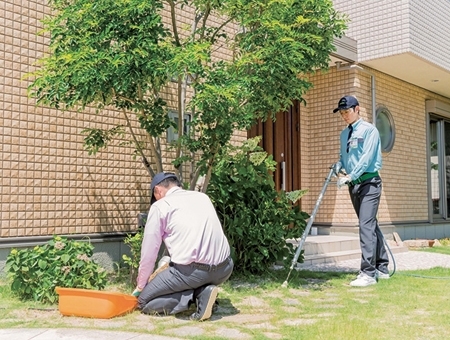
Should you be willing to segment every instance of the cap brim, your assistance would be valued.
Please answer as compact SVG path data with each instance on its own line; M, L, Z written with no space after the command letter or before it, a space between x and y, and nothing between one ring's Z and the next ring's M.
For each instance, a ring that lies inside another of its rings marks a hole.
M353 105L351 106L339 107L334 109L333 112L334 113L335 113L341 110L347 110L351 108L353 108L359 105Z

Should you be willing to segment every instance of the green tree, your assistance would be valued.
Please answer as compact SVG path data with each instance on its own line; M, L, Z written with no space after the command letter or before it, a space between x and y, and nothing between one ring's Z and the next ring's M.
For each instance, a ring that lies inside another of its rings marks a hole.
M308 81L308 73L328 67L329 55L333 48L333 37L342 35L347 20L333 9L332 0L180 0L49 0L53 15L44 20L44 31L50 36L49 55L40 60L41 67L31 75L33 80L29 90L39 103L57 108L82 110L87 106L94 106L101 110L109 106L121 112L123 123L106 130L88 127L84 130L86 150L93 155L119 136L134 145L135 155L140 157L151 176L162 170L161 138L169 126L175 128L179 137L172 145L176 152L175 166L181 176L189 173L190 188L194 188L199 176L206 175L202 191L206 192L211 173L235 130L247 129L259 118L264 120L273 118L276 113L289 107L294 99L299 101L312 84ZM177 93L177 123L168 118L168 106L161 91L173 85ZM192 21L189 27L175 19L186 8L193 9ZM220 61L214 53L222 47L232 51L232 58ZM163 24L161 13L164 7L170 14L170 25ZM188 112L192 117L187 130L184 126L184 118ZM137 128L133 120L139 123Z

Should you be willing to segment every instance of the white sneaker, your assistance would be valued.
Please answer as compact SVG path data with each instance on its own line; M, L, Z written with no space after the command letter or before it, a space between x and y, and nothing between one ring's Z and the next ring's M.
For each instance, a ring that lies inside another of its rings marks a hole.
M376 278L379 279L388 279L390 278L390 274L388 272L387 274L382 272L378 270L376 270Z
M357 276L357 278L349 283L351 284L349 285L356 287L365 287L367 286L376 284L377 282L375 278L368 275L362 272Z

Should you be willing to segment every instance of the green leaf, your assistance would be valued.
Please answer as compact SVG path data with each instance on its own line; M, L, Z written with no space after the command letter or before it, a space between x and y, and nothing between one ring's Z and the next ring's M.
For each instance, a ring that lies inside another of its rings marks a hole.
M40 259L38 262L39 268L43 270L47 268L47 261Z
M61 257L61 261L66 264L67 263L70 261L71 257L69 254L63 254Z

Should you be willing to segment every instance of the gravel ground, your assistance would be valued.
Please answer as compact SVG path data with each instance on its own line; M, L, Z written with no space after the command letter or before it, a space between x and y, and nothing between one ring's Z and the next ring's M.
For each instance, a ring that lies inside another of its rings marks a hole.
M448 255L418 251L412 251L410 250L406 252L394 254L395 263L396 267L396 271L427 269L435 267L439 267L450 268L450 255ZM360 260L357 259L342 261L335 263L331 263L308 265L301 264L296 267L300 270L323 271L348 272L358 272L360 267ZM389 268L391 272L395 268L391 257Z

